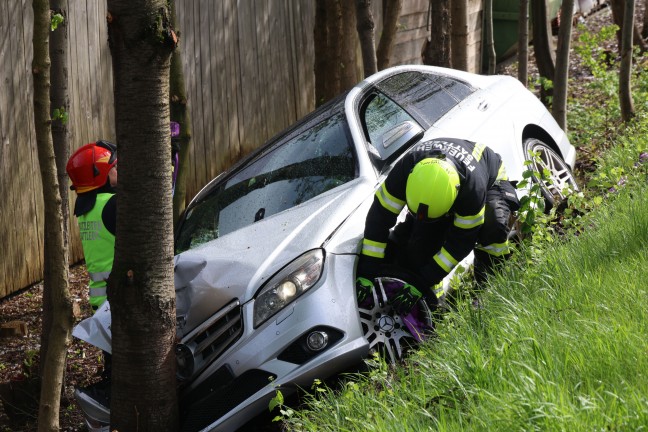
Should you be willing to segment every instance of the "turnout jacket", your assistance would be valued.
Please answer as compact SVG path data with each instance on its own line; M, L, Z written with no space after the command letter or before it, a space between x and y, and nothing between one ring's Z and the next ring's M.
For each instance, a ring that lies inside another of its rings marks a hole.
M435 138L435 139L417 144L400 159L376 192L366 220L361 259L384 259L390 229L395 225L399 214L406 205L406 185L408 176L416 164L421 160L432 157L443 158L453 163L458 172L460 180L460 187L455 201L449 212L453 219L453 223L446 236L445 243L429 263L419 271L431 286L436 285L475 247L480 229L484 222L485 207L487 191L499 180L506 180L506 175L500 156L486 145L460 139L448 138Z

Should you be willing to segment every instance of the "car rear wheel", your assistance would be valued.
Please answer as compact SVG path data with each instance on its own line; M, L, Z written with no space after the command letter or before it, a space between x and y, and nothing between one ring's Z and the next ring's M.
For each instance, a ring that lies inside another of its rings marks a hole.
M571 171L570 167L564 162L563 158L548 145L539 139L535 138L528 138L524 142L525 157L533 163L528 167L537 173L542 173L548 170L548 178L540 179L535 176L532 178L541 185L541 190L546 203L545 210L548 211L555 205L563 200L571 193L579 190L576 180ZM532 156L537 153L537 157Z

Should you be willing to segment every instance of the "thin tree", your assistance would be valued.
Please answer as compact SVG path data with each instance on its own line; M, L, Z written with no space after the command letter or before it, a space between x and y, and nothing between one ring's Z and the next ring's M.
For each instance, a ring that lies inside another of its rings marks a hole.
M177 45L177 38L171 26L171 14L166 0L108 0L108 32L113 68L116 132L119 155L119 180L117 186L117 217L115 258L108 284L108 298L111 304L112 324L112 359L111 430L128 431L175 431L178 425L174 346L175 334L175 296L173 284L173 238L170 159L171 155L169 113L169 72L171 56Z
M371 9L371 0L356 0L357 29L359 37L363 63L363 70L365 78L377 72L377 58L375 48L375 42L374 29L375 27L373 15Z
M383 19L383 30L379 42L376 54L377 60L377 66L378 70L382 70L390 66L391 56L395 38L398 28L398 22L402 6L402 0L390 0L382 3L384 4Z
M339 0L316 0L316 12L314 28L315 71L315 87L316 105L318 107L341 92L341 40L343 36L342 29L342 12Z
M342 24L340 42L340 56L338 66L341 70L340 79L340 90L333 95L334 96L353 87L359 81L358 76L358 60L357 53L358 37L356 21L356 7L353 1L346 0L340 0L341 24Z
M621 60L619 80L619 95L622 118L624 122L629 122L635 115L634 107L631 90L632 55L633 51L633 33L635 28L634 23L635 0L625 0L623 27L621 50Z
M561 128L566 130L567 126L566 113L569 72L569 57L572 29L574 4L574 0L563 0L560 15L560 26L558 38L558 46L556 56L556 67L554 79L552 110L552 115Z
M469 70L468 40L469 36L468 11L468 0L453 0L451 6L451 27L452 67L456 69L467 71Z
M518 65L518 79L526 88L528 84L528 56L529 34L529 0L520 0L519 4L518 27L518 51L517 55Z
M446 67L452 67L452 56L451 52L452 42L451 38L452 24L450 2L449 0L430 0L428 4L427 22L427 26L429 30L429 37L425 40L422 52L422 64Z
M50 106L50 77L49 36L51 21L49 0L33 0L33 59L32 66L34 93L34 119L38 156L43 190L45 247L44 296L49 296L52 312L52 319L48 347L44 360L45 364L40 399L38 422L38 431L59 431L59 410L67 347L73 322L72 308L68 286L68 252L67 243L64 238L64 220L62 215L61 200L51 129Z
M496 71L496 61L497 63L494 39L493 24L493 0L484 0L484 8L485 44L488 55L488 66L487 73L492 76Z
M625 13L625 9L627 5L627 1L623 0L610 0L613 20L618 27L617 34L616 32L619 51L621 51L623 32L624 34L625 18L624 20ZM632 30L633 34L632 39L634 45L639 47L642 53L648 49L648 46L644 40L641 33L638 28L634 23L634 19L633 18Z
M641 35L643 39L648 39L648 0L644 1L644 5L643 24L642 26Z
M535 57L540 77L548 81L552 81L555 74L555 54L550 22L547 15L547 0L531 0L532 34ZM551 90L542 85L540 93L540 98L545 105L548 105L549 96L551 95Z
M186 191L186 187L190 160L189 156L191 143L192 133L190 110L187 101L185 80L179 46L173 52L171 60L170 79L170 116L171 120L176 121L180 124L178 173L173 198L173 224L175 226L185 208L187 200ZM175 0L171 2L173 27L176 28Z

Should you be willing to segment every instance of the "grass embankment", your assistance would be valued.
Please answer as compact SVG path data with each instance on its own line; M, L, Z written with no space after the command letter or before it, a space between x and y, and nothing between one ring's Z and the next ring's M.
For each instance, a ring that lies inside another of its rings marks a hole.
M554 235L556 225L548 224L531 240L524 243L505 270L491 279L489 291L483 297L483 309L475 310L467 304L446 315L437 329L438 337L422 345L401 365L392 368L377 360L367 375L352 375L340 390L317 389L304 410L283 412L286 430L349 431L417 431L421 430L470 431L632 431L648 429L648 276L648 154L648 121L646 117L645 76L638 75L638 117L631 127L625 129L617 124L590 123L582 117L572 123L584 126L571 132L574 136L607 137L589 149L597 154L583 196L573 200L580 211L567 211L564 221L570 228L560 236ZM602 107L591 109L591 120L601 116ZM609 133L612 127L621 135Z

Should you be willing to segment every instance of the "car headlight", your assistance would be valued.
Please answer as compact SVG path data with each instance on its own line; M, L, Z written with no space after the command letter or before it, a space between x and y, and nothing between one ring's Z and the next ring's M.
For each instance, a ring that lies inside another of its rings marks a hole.
M316 284L322 274L324 259L324 252L320 249L315 249L305 253L293 261L281 270L265 284L256 297L254 305L254 326L255 328L267 320L304 293L311 287Z

